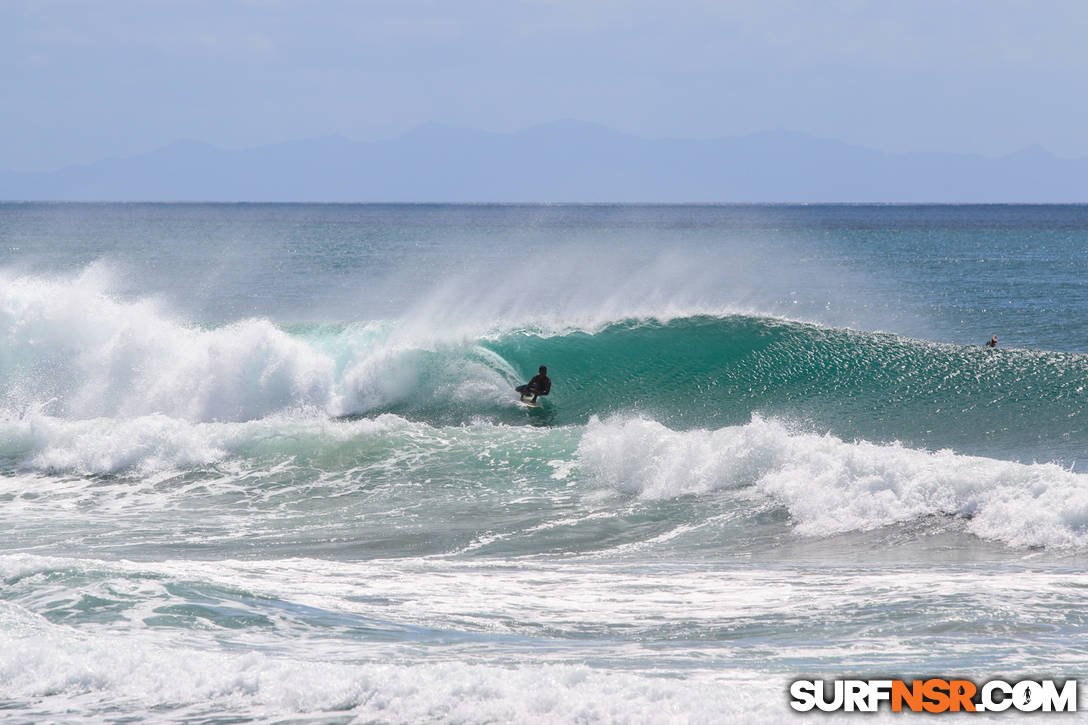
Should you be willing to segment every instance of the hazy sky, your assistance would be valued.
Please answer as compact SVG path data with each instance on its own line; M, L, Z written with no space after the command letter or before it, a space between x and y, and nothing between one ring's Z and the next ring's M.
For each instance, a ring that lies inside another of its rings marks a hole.
M784 128L888 151L956 151L999 155L1037 144L1061 156L1088 156L1088 2L973 0L844 1L612 0L366 0L348 1L212 0L0 0L0 168L40 170L154 149L184 137L237 148L334 133L361 140L392 136L429 121L505 132L558 119L586 120L645 137L723 137Z

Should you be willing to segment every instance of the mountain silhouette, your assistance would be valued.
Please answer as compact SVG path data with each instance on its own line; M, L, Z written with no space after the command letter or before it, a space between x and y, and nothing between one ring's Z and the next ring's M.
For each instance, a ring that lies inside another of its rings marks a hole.
M947 153L888 153L786 131L769 131L741 137L706 140L648 139L623 134L595 124L562 120L506 134L428 124L393 139L360 143L335 135L240 150L227 150L197 141L178 141L153 152L41 173L0 172L0 199L14 200L171 201L479 202L848 202L965 203L976 202L1088 202L1088 158L1060 159L1036 146L999 158Z

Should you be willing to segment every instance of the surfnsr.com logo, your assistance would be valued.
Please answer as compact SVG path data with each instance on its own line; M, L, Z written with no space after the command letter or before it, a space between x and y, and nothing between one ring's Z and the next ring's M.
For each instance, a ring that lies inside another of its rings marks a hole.
M860 679L834 680L826 683L820 680L796 680L790 686L790 705L795 711L806 712L814 709L826 712L877 712L885 702L894 713L903 711L937 713L952 712L1000 712L1012 709L1021 712L1077 712L1077 680L1065 680L1060 686L1056 680L987 681L980 686L969 680L931 678L926 680Z

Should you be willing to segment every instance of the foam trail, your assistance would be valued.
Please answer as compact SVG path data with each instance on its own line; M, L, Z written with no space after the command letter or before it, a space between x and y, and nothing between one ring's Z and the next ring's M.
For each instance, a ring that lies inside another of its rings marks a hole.
M246 718L277 719L319 714L368 722L510 722L539 723L605 721L632 723L662 722L662 715L684 722L718 722L723 715L751 721L771 722L788 714L779 694L785 685L756 673L730 672L728 677L695 671L682 681L634 673L600 671L583 665L526 663L514 668L483 663L354 664L316 661L255 651L240 653L187 646L151 632L84 633L53 625L16 605L0 602L0 681L5 682L5 697L14 701L35 701L34 711L61 718L73 711L96 712L106 717L115 712L155 712L157 717L188 719L236 713ZM750 696L758 690L767 700L757 704ZM746 698L729 697L738 688L744 688ZM116 711L107 703L122 703Z
M348 422L333 421L323 416L271 416L255 421L231 423L194 423L157 414L133 418L111 419L67 420L41 415L30 415L14 420L0 420L1 441L0 456L18 460L20 468L33 471L70 473L85 475L129 473L135 475L211 465L235 456L258 455L265 449L280 460L304 451L310 452L356 439L429 428L424 424L413 424L394 415Z
M752 487L786 506L799 534L815 536L870 529L936 514L969 517L968 529L976 535L1019 547L1088 547L1088 478L1053 464L1025 464L957 454L948 450L931 452L862 441L849 444L833 436L792 433L783 424L756 416L750 424L713 430L673 431L654 421L643 419L591 421L576 451L581 470L600 484L629 495L657 498L704 494L721 489Z

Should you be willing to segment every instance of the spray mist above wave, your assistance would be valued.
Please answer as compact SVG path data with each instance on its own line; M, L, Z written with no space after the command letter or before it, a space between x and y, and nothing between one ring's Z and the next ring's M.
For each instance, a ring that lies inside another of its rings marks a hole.
M773 295L758 295L758 288L771 285L772 269L761 269L760 274L741 274L742 263L730 255L656 250L652 256L628 250L622 255L611 249L597 249L591 244L584 248L569 247L530 255L504 267L493 262L474 268L458 268L457 274L444 277L409 301L398 321L403 332L417 339L495 339L520 330L546 338L580 333L595 334L620 321L647 321L663 323L700 315L716 317L743 315L821 322L827 319Z
M294 335L265 319L244 320L205 330L174 319L153 300L120 301L110 294L109 272L95 265L73 279L6 275L0 282L0 333L8 342L0 353L0 400L10 416L38 409L66 419L129 418L159 414L189 421L245 421L292 409L314 409L332 416L366 412L395 402L422 389L425 395L458 398L499 397L519 375L493 353L469 343L445 347L437 340L421 346L403 330L387 323L369 322L311 329L304 335Z
M580 470L599 484L626 494L653 499L703 494L719 490L752 488L784 505L800 534L815 536L866 530L934 515L950 515L968 518L967 528L972 534L1019 547L1088 547L1088 477L1052 464L1025 464L957 454L948 450L932 452L866 442L847 443L833 436L791 432L784 424L756 416L749 424L713 430L674 431L654 421L642 419L591 421L576 451Z

